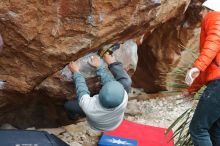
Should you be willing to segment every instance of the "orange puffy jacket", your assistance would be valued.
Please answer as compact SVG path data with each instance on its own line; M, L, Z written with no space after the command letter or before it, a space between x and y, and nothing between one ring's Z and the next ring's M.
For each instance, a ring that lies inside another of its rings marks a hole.
M196 67L201 70L200 74L195 80L192 85L187 90L191 93L199 90L203 85L208 83L209 81L217 79L220 79L220 29L220 12L209 12L205 17L202 23L200 38L200 52L199 56L195 62L194 63L194 67Z

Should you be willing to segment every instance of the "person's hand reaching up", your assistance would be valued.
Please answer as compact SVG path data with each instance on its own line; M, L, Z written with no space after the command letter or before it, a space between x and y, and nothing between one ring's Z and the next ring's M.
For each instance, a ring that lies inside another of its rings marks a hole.
M97 56L91 56L91 58L88 63L92 66L96 68L98 68L101 64L100 58Z
M79 72L79 67L76 63L72 61L72 62L69 63L68 68L69 68L71 72Z

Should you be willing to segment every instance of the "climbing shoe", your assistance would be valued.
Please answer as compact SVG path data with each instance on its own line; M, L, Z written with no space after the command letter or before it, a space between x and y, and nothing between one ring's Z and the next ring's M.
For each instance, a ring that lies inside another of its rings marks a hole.
M106 54L107 53L111 55L113 54L113 52L120 48L120 44L116 43L110 46L111 47L106 47L99 49L98 54L99 56L103 57L105 53Z

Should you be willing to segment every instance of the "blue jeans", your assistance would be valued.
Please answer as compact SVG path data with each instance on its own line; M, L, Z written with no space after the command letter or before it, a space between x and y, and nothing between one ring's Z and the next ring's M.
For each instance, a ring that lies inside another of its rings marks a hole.
M101 79L101 84L103 85L108 82L114 80L114 79L122 84L125 90L129 93L131 87L131 83L132 83L131 79L127 73L123 68L123 67L122 63L118 62L115 62L109 65L109 69L114 77L114 78L108 73L106 72L105 68L101 67L98 68L96 72L99 77L100 75ZM75 100L70 100L66 102L65 101L64 107L66 110L70 119L74 119L78 117L76 116L82 116L84 117L85 115L83 111L79 105L77 99L73 99ZM77 87L76 91L77 97L78 98L84 94L89 94L89 92L84 79L81 74L76 74L73 78L77 83L75 83Z
M220 146L220 81L219 79L217 80L210 81L201 97L197 106L191 122L189 127L191 138L194 144L194 146Z

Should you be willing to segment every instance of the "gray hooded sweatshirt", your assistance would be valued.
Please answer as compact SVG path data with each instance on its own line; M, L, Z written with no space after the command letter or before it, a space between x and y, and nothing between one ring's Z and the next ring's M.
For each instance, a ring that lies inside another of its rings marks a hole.
M123 120L128 100L128 96L127 92L129 92L131 84L131 80L127 73L123 70L123 65L119 62L115 62L109 66L109 68L113 74L115 79L121 83L124 87L124 97L122 103L118 106L114 108L109 109L105 108L100 104L99 99L99 95L96 95L92 97L90 97L90 93L86 84L85 78L84 78L80 72L75 72L73 75L73 79L75 82L76 93L78 101L80 106L83 110L86 115L88 123L93 129L101 131L108 131L116 129L121 123ZM97 75L101 77L101 82L103 85L107 82L113 80L112 76L108 74L103 66L101 66L96 70Z
M102 106L99 101L99 95L94 95L96 96L91 97L87 94L82 96L79 103L80 107L82 108L86 115L87 120L89 124L94 130L105 131L110 131L115 129L120 125L123 120L124 116L124 112L125 112L128 100L128 96L126 90L124 93L124 97L123 101L120 105L115 108L108 109L103 107Z

